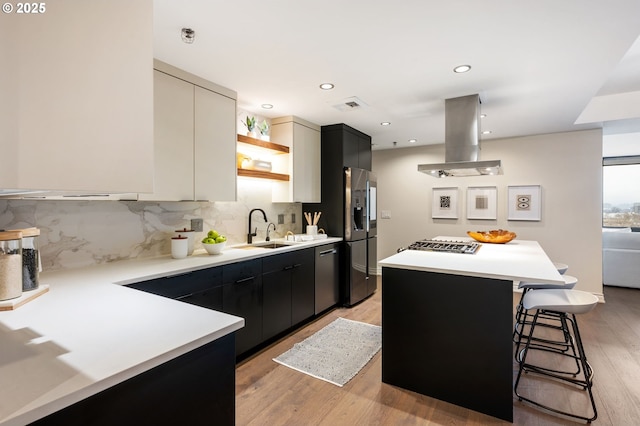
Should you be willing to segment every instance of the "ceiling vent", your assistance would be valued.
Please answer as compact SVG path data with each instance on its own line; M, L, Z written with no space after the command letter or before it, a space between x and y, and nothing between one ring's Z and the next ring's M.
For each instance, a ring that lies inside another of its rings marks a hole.
M356 97L350 97L340 101L340 102L332 106L340 111L352 111L360 109L369 106L360 99Z

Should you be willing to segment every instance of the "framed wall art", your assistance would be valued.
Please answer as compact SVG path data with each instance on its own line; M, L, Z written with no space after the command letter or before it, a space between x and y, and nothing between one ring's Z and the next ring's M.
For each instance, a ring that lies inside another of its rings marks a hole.
M508 220L517 221L541 221L541 185L529 185L527 186L508 186Z
M449 219L458 219L458 187L450 187L448 188L433 188L432 213L432 218Z
M497 220L497 188L494 186L488 186L484 187L467 187L467 219L478 219Z

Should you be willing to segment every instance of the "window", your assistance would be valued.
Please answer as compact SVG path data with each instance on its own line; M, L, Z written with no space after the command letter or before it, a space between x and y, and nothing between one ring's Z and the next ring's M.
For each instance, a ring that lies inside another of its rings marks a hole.
M603 226L612 227L640 227L640 156L626 156L624 157L607 157L603 159Z

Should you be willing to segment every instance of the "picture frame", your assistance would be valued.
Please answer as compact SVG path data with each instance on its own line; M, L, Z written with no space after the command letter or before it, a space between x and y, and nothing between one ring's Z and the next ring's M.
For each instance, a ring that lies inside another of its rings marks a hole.
M525 185L523 186L508 186L508 220L513 221L541 221L541 185Z
M446 188L433 188L432 193L432 219L458 219L458 187L448 187Z
M467 187L467 219L492 220L497 220L497 187L493 186L479 186L477 187Z

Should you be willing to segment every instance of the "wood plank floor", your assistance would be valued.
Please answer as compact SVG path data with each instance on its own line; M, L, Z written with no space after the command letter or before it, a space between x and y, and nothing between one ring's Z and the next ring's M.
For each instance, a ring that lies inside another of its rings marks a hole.
M236 380L236 425L501 425L510 423L431 398L381 383L381 355L380 351L348 384L341 388L275 363L272 359L339 317L351 319L377 325L381 325L381 285L378 292L362 303L350 309L338 308L279 341L238 365ZM595 371L594 388L598 417L594 424L621 426L640 425L640 290L611 287L604 287L606 303L598 305L592 312L577 317L587 355ZM551 390L545 381L530 379L526 382L523 378L522 388L535 394L548 397L576 410L586 410L589 404L584 392L569 392L556 385ZM576 423L538 410L518 401L514 395L514 425L563 425ZM514 294L514 307L520 295ZM517 365L514 361L514 378L517 373Z

